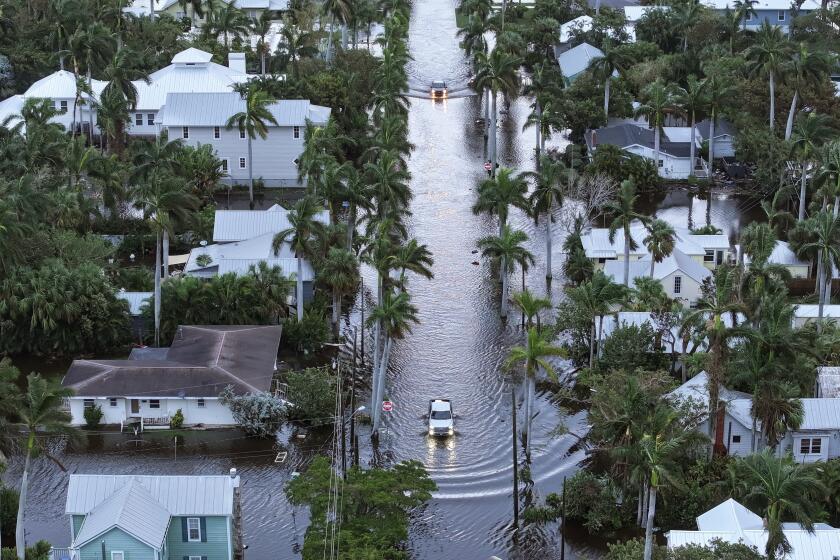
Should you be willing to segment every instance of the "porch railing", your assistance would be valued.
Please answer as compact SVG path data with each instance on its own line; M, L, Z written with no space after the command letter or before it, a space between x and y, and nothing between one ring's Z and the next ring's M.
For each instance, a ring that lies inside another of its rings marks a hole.
M78 560L78 556L75 550L65 547L53 547L50 551L50 560Z

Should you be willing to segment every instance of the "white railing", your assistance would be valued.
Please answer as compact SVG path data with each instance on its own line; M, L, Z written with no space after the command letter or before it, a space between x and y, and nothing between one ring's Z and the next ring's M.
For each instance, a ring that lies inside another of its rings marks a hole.
M65 547L52 547L50 551L50 560L78 560L78 556L75 550L71 548Z

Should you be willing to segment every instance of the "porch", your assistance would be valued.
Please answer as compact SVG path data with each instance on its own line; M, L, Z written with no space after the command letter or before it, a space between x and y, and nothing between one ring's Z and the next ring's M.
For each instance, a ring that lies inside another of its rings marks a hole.
M68 547L51 547L49 555L49 560L78 560L79 557L76 550Z

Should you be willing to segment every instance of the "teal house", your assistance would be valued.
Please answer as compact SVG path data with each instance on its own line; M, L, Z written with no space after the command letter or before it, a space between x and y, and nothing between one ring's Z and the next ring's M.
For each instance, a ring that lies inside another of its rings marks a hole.
M70 475L65 512L70 516L72 540L71 547L52 549L52 560L232 560L241 558L239 511L239 479L234 468L228 476Z

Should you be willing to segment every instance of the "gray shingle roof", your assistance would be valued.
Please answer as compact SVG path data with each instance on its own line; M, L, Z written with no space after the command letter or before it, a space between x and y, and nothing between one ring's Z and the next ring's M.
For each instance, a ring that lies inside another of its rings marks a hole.
M639 145L653 149L655 144L654 131L648 128L627 123L597 129L584 136L590 150L597 149L597 145L610 144L623 148L635 145ZM685 158L690 157L690 141L670 141L666 134L660 134L660 152L676 157ZM592 136L594 132L595 137L594 144Z
M245 111L245 103L240 94L233 92L212 92L206 93L192 92L190 93L168 93L161 121L163 126L225 126L229 118L237 113ZM279 100L267 107L277 122L277 127L305 126L307 119L319 125L327 124L325 117L329 116L329 109L321 107L314 109L308 100ZM270 127L275 125L267 123Z
M80 397L143 397L216 397L229 384L237 394L269 390L273 376L282 326L181 326L164 359L92 360L74 360L62 381L63 386L71 388Z
M718 137L725 135L736 136L737 131L733 125L724 119L718 119L715 126L715 136ZM710 126L711 122L709 119L705 119L697 123L696 126L698 132L704 140L708 140L710 132Z

